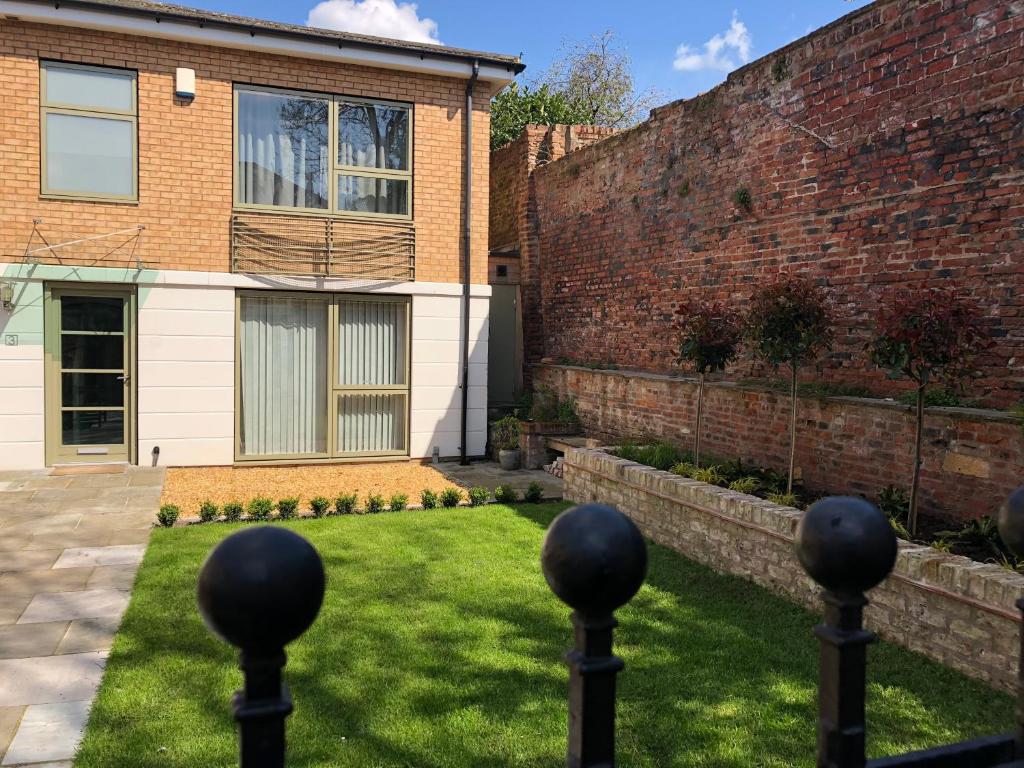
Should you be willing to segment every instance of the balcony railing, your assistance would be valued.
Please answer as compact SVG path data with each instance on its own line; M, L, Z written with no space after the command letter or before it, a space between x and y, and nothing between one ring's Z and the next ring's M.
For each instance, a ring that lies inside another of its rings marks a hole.
M232 271L240 273L314 276L359 279L409 281L415 277L415 231L413 222L399 221L354 220L326 217L253 213L234 213L231 222L231 247Z

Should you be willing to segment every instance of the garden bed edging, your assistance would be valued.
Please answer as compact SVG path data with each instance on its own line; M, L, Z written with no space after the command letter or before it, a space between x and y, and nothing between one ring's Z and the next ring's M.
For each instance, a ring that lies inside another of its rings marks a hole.
M570 449L564 459L564 499L576 502L599 502L614 505L631 518L649 538L719 572L744 577L819 614L823 610L818 588L799 565L792 543L802 511L615 457L603 449ZM865 612L865 624L880 636L1005 691L1015 692L1018 662L1020 614L1014 602L1024 596L1024 577L994 564L986 564L901 540L894 572L868 595L871 602Z

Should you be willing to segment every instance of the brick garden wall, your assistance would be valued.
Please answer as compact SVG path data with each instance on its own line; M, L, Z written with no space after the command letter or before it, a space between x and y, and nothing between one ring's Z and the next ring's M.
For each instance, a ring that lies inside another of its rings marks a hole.
M631 517L649 538L717 571L743 576L818 613L824 610L816 587L804 573L793 551L793 539L801 512L753 497L662 472L594 450L572 449L565 455L565 498L577 502L597 501L612 504ZM903 541L891 576L868 595L871 602L865 613L865 624L883 637L1008 692L1015 691L1019 648L1019 612L1013 603L1024 594L1024 577L993 565L986 565ZM816 643L810 633L803 642Z
M959 283L982 303L995 343L969 393L998 408L1020 401L1024 390L1024 2L1000 0L879 0L731 74L724 84L699 97L666 105L637 127L537 167L529 179L529 237L523 239L524 327L528 361L605 362L632 369L669 373L674 367L673 309L685 298L713 295L741 307L751 288L784 269L804 273L830 286L840 316L837 343L820 373L824 380L858 384L886 396L909 384L890 380L868 363L863 348L879 305L897 285ZM731 200L740 187L750 191L752 210L742 210Z
M21 260L36 217L44 221L40 228L50 244L145 225L136 254L152 269L230 272L229 226L232 210L233 82L413 103L413 216L416 227L416 280L440 282L460 282L463 223L465 80L371 68L73 28L33 24L0 17L0 89L5 95L0 117L4 182L0 189L0 262ZM118 203L47 199L40 196L39 59L136 69L138 73L138 203ZM472 283L487 284L488 165L490 84L479 83L474 94L474 171ZM127 263L127 250L107 254L116 239L60 250L62 263L119 266ZM196 98L191 104L175 98L173 80L178 65L196 69Z
M798 413L797 465L808 488L820 492L863 495L876 500L881 489L890 484L909 490L915 423L909 406L859 398L801 398ZM1020 420L999 412L944 408L927 409L922 476L922 511L955 519L995 514L1008 493L1024 481L1024 433ZM543 365L534 368L534 382L575 398L585 433L611 442L627 439L662 439L685 449L692 446L697 387L695 380L652 374ZM788 459L789 395L751 386L718 382L706 384L702 452L725 458L738 457L755 464L785 472Z

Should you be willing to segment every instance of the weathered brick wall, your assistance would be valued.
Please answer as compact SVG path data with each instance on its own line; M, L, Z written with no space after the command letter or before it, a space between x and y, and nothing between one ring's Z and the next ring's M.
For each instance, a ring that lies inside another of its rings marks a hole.
M42 218L41 232L53 243L145 225L137 254L153 269L229 271L229 223L232 207L232 83L246 83L414 103L413 210L416 227L416 278L423 281L459 282L461 267L465 81L116 34L0 19L0 89L5 95L0 117L0 133L3 137L3 183L0 188L0 261L18 261L24 252L34 218ZM138 69L139 202L132 204L52 200L40 198L39 59ZM472 283L487 283L488 170L490 85L480 83L474 95L474 166ZM109 265L128 262L126 251L105 255L115 240L61 250L63 263ZM173 77L177 66L195 68L197 97L190 104L174 98Z
M897 403L857 398L801 398L799 402L796 464L808 488L819 492L858 494L874 499L887 484L909 489L912 468L915 422L910 408ZM955 519L996 514L1004 498L1024 480L1024 433L1020 420L998 412L964 409L932 408L926 411L921 499L922 511ZM628 439L662 439L685 449L692 446L697 387L695 380L652 374L541 365L534 368L534 382L575 398L585 433L609 441ZM785 393L715 381L705 386L702 451L710 455L739 459L784 472L788 463L789 397Z
M830 286L840 318L836 344L821 375L827 380L861 384L886 395L910 384L889 380L868 362L863 349L879 305L897 285L961 283L982 303L995 343L969 393L999 407L1021 400L1024 386L1024 2L999 0L880 0L731 74L724 84L701 96L658 108L646 123L537 168L530 178L532 236L523 255L524 283L538 288L523 293L528 361L609 362L634 369L669 373L674 367L673 309L686 298L714 295L742 308L750 289L782 270L804 273ZM731 200L740 187L750 190L752 211L740 210Z
M565 498L577 502L597 501L614 505L634 520L646 536L718 571L745 577L818 613L824 610L815 585L803 572L792 546L801 512L753 497L662 472L591 449L571 449L564 462ZM865 624L884 638L1007 691L1015 691L1019 649L1017 599L1024 596L1024 576L925 547L902 542L891 577L869 593L870 604L865 613ZM816 643L810 633L803 642Z

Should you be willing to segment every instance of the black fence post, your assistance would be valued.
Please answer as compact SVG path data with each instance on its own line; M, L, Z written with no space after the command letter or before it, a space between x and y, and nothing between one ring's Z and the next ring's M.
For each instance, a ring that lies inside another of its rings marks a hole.
M284 528L261 526L240 531L223 540L209 555L200 572L197 589L199 610L208 627L223 639L240 649L240 667L244 673L245 687L236 693L233 701L235 718L240 725L240 768L283 768L285 753L285 719L292 711L291 695L281 679L286 660L283 647L307 630L318 614L324 596L325 578L322 562L315 549L302 537Z
M647 549L641 533L630 519L612 507L598 504L586 504L564 511L551 525L544 540L541 558L543 571L550 587L560 599L574 609L572 620L575 632L575 647L565 657L570 669L569 698L569 732L567 762L568 768L612 768L615 764L615 692L616 674L623 669L623 662L612 653L612 633L617 624L612 613L631 599L642 585L647 570Z
M849 497L830 497L817 502L803 516L797 529L796 548L799 560L809 575L824 588L825 621L814 629L821 646L820 661L817 768L862 768L866 765L865 734L866 650L876 636L863 628L863 608L869 603L863 593L883 581L894 567L897 550L896 538L888 519L875 507L864 499Z

